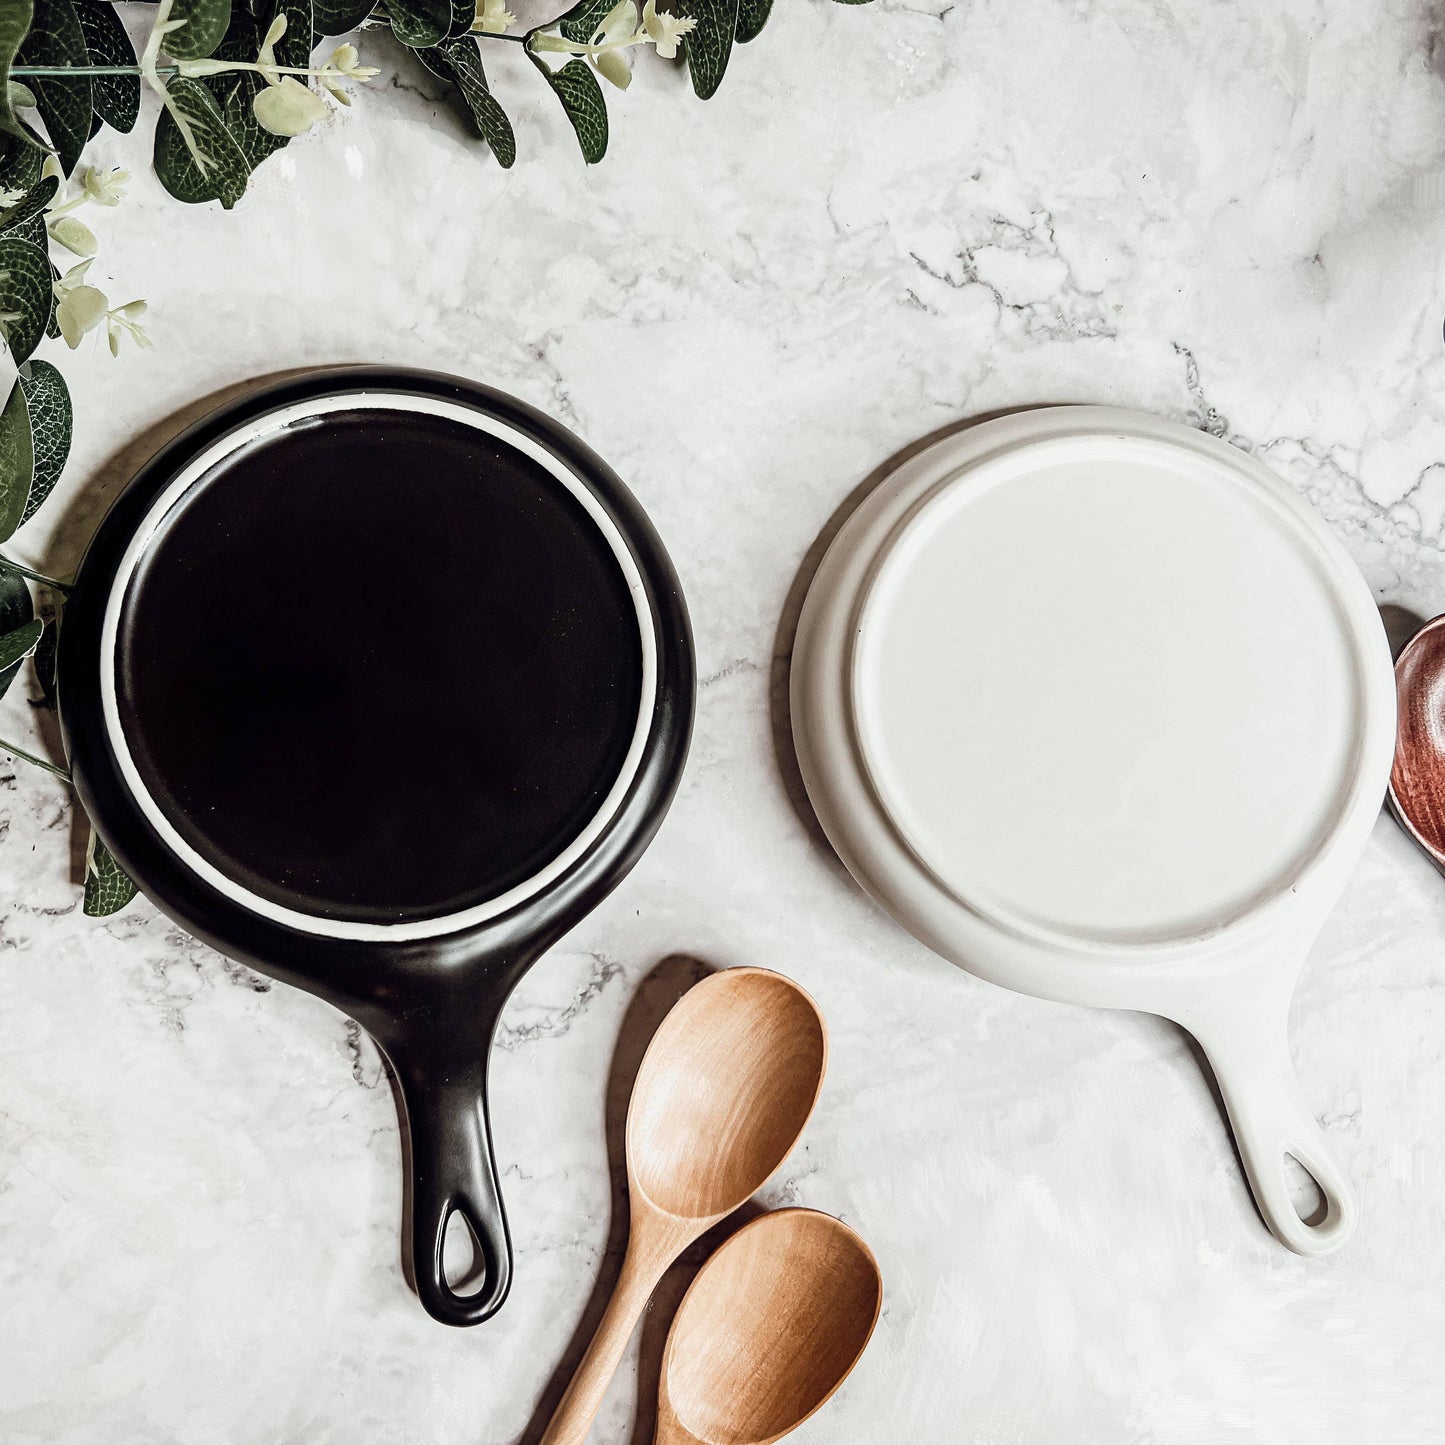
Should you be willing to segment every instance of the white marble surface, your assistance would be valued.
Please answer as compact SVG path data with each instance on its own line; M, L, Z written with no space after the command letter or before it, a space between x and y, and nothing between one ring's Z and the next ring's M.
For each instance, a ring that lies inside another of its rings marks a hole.
M794 812L773 745L769 702L780 616L807 549L847 493L900 446L936 427L1004 405L1079 398L1138 406L1211 427L1275 465L1337 526L1383 601L1445 611L1445 216L1398 201L1408 176L1445 163L1445 20L1422 0L893 0L861 9L779 0L779 14L706 107L656 62L614 106L613 157L584 171L550 99L510 53L492 71L518 123L524 160L508 175L475 150L410 69L266 167L235 214L175 207L146 171L123 208L100 216L102 280L153 303L153 353L66 357L80 420L62 501L16 540L26 560L72 566L95 516L179 408L258 374L322 360L387 360L465 373L514 391L578 429L634 486L674 553L692 605L703 682L695 743L681 795L657 842L624 887L526 979L506 1015L493 1070L496 1131L517 1249L514 1297L494 1324L464 1333L430 1323L399 1268L400 1146L374 1050L326 1006L223 962L141 903L107 925L80 917L69 801L59 784L18 767L0 776L0 1435L7 1445L407 1442L478 1445L521 1439L599 1279L616 1269L603 1105L614 1048L629 1052L698 960L781 967L816 994L833 1029L832 1072L805 1146L766 1196L841 1212L872 1241L887 1277L887 1311L860 1370L799 1442L1432 1442L1445 1430L1445 884L1384 819L1303 975L1292 1022L1297 1067L1363 1198L1363 1226L1346 1251L1313 1263L1288 1256L1259 1227L1209 1091L1179 1034L1153 1020L1044 1004L994 990L926 954L860 897ZM594 1439L632 1440L635 1369L620 1375ZM95 158L144 170L147 143L104 135ZM0 710L4 733L32 735L38 720L16 691Z

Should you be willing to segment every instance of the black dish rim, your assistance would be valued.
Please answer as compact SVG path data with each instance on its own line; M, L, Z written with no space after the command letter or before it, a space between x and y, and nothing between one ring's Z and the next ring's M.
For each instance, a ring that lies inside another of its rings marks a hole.
M339 367L263 388L212 414L171 442L144 466L105 517L87 550L66 604L57 653L57 688L63 739L76 789L94 826L126 872L164 912L218 950L276 976L335 998L343 1006L365 1006L368 995L323 965L327 955L365 949L406 974L414 972L418 953L443 952L455 968L465 957L509 952L527 940L558 935L592 907L631 867L658 826L678 783L695 707L695 675L690 626L679 582L653 526L619 478L583 443L538 411L487 386L429 373L378 367ZM586 485L612 520L637 561L653 623L658 672L651 723L640 766L624 799L591 847L563 875L501 915L477 924L408 941L339 938L294 928L253 912L207 884L157 836L124 782L103 717L98 659L103 617L122 555L155 498L200 451L267 412L317 399L369 391L436 397L476 409L513 426L551 453Z

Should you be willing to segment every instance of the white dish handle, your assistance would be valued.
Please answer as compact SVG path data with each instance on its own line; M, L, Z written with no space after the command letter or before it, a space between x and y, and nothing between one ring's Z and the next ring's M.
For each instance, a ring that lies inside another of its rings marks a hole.
M1320 1256L1344 1245L1357 1224L1358 1208L1352 1185L1303 1094L1288 1053L1287 1018L1294 970L1267 965L1217 981L1204 997L1195 996L1186 1007L1169 1010L1170 1016L1197 1039L1215 1074L1254 1198L1267 1227L1284 1245L1302 1256ZM1292 1155L1313 1177L1324 1199L1324 1216L1312 1224L1301 1218L1291 1197L1285 1158Z

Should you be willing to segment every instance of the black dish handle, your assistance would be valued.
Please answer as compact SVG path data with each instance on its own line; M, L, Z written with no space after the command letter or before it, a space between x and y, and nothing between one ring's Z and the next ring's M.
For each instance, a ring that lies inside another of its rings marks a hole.
M386 1049L400 1088L410 1139L411 1175L411 1250L416 1292L427 1313L442 1323L462 1327L480 1324L497 1312L505 1301L511 1282L512 1264L510 1236L498 1183L490 1131L487 1091L487 1061L491 1032L470 1041L469 1058L448 1060L453 1050L438 1050L434 1038L419 1047L404 1044ZM460 1212L470 1227L484 1267L482 1283L474 1294L458 1294L447 1281L443 1258L448 1225L455 1212Z

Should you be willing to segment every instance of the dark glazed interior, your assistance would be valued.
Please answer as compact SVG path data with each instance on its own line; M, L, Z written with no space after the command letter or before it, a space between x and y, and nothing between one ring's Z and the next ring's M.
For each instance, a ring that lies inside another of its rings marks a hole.
M168 516L128 591L118 647L118 694L128 744L151 793L185 840L223 873L270 901L314 915L360 922L438 917L486 901L536 873L578 835L617 778L638 722L643 659L635 606L617 560L595 521L543 466L464 423L422 414L368 408L309 420L246 446L209 473Z

